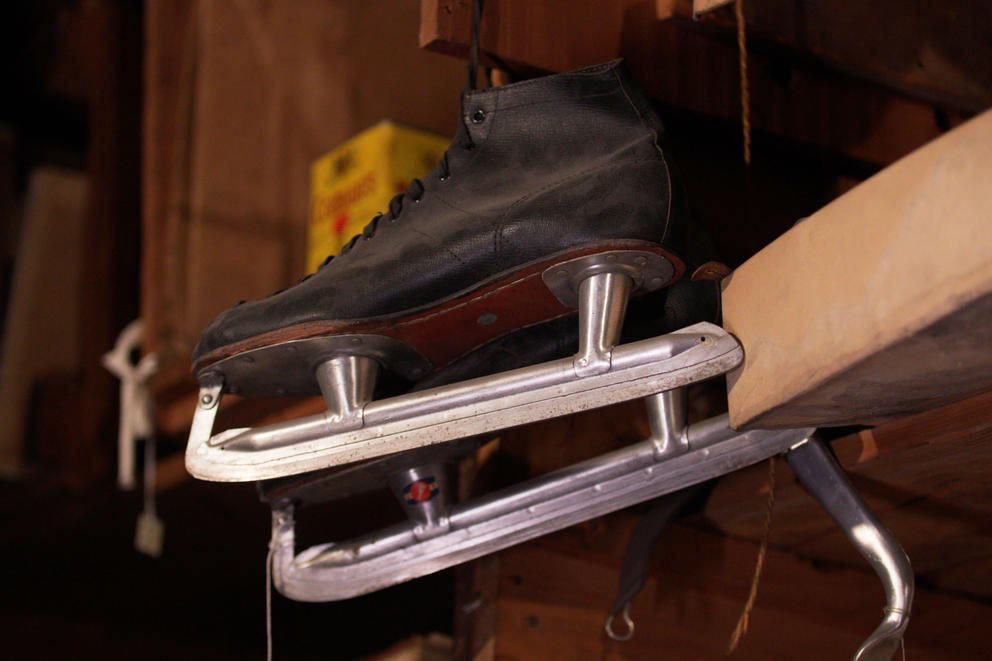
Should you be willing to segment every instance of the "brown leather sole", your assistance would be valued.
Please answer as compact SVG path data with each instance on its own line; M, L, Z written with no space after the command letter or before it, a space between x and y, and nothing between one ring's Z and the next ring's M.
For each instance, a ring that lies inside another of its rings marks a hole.
M444 367L485 344L508 333L576 312L575 308L562 304L543 282L542 275L548 268L572 259L609 251L635 249L662 255L674 266L674 275L663 287L679 279L686 268L681 260L660 246L639 241L611 241L584 246L501 274L471 289L426 307L382 317L353 320L335 320L291 326L227 345L205 355L194 365L193 374L200 375L218 363L253 350L299 340L337 335L379 335L403 342L429 361L433 369ZM300 360L313 358L301 355Z

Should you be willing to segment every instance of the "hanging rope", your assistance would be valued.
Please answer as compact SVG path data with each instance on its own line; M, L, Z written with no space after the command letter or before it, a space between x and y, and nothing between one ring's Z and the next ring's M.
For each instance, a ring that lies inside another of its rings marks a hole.
M739 56L741 110L743 138L743 151L745 164L750 165L751 160L750 98L747 61L745 24L743 13L743 0L735 0L735 10L737 29L737 37Z
M274 551L274 539L270 542L266 560L266 596L266 651L267 649L266 657L267 661L272 661L273 657L272 630L272 596L271 592L272 580L271 574Z
M749 626L749 619L755 603L759 584L768 545L774 504L775 476L775 466L776 456L769 458L768 489L768 496L767 500L763 535L759 550L755 569L751 584L748 598L730 640L727 651L728 655L733 653L739 645Z

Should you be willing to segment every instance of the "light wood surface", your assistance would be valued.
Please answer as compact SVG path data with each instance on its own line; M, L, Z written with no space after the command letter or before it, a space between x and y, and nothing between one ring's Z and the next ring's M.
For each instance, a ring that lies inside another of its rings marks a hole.
M724 326L743 343L745 363L728 378L730 421L735 428L777 428L875 423L894 416L910 414L992 388L992 110L955 129L877 174L804 220L748 260L723 282Z

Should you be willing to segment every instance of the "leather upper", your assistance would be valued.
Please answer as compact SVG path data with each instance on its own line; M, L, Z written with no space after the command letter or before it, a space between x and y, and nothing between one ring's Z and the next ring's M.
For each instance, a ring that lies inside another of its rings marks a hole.
M194 353L194 361L225 345L285 327L319 321L372 318L427 306L518 266L573 247L610 239L633 239L662 244L677 253L682 250L671 211L673 205L669 167L658 142L663 128L620 60L581 70L463 94L460 125L446 156L447 172L441 165L422 179L423 193L416 196L414 186L403 196L398 217L388 214L379 219L371 236L363 237L299 284L262 300L241 304L219 315L204 331Z

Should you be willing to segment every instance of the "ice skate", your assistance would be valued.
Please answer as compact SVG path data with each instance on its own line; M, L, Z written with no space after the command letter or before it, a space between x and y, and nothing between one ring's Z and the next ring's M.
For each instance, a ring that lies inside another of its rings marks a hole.
M661 123L619 61L584 70L463 94L461 122L453 144L435 171L416 181L339 254L295 286L260 301L241 304L222 314L206 329L194 353L194 372L203 387L188 454L188 467L195 476L215 480L259 480L324 468L651 394L723 373L741 359L735 341L715 326L700 327L614 350L628 298L667 287L686 272L686 217L683 197L660 145ZM495 339L571 315L580 329L580 356L424 393L373 399L381 370L395 383L428 382L443 370L471 360ZM264 429L232 430L212 436L212 415L223 392L252 396L323 394L329 408L326 414Z
M194 372L201 385L186 455L187 469L198 478L219 481L262 481L262 498L272 506L273 581L282 595L305 602L345 599L403 582L625 507L682 489L786 452L801 478L875 566L886 588L887 617L856 658L886 658L906 626L913 582L900 548L856 498L809 429L734 431L725 415L687 426L684 387L726 373L744 360L740 343L716 324L717 284L677 281L701 265L689 256L684 201L660 145L661 125L621 65L615 63L464 95L459 133L438 168L411 187L319 271L288 290L226 311L207 328L194 354ZM644 399L651 433L641 442L468 502L456 503L449 497L445 464L474 449L473 436L634 399ZM388 484L406 512L407 521L362 537L296 551L294 512L300 505L343 497ZM212 432L219 401L225 392L253 396L322 394L327 412L264 427ZM663 320L658 329L620 343L629 300L640 295L638 314ZM692 309L708 295L715 304ZM682 316L669 313L681 307L693 310ZM377 389L382 373L392 382Z

